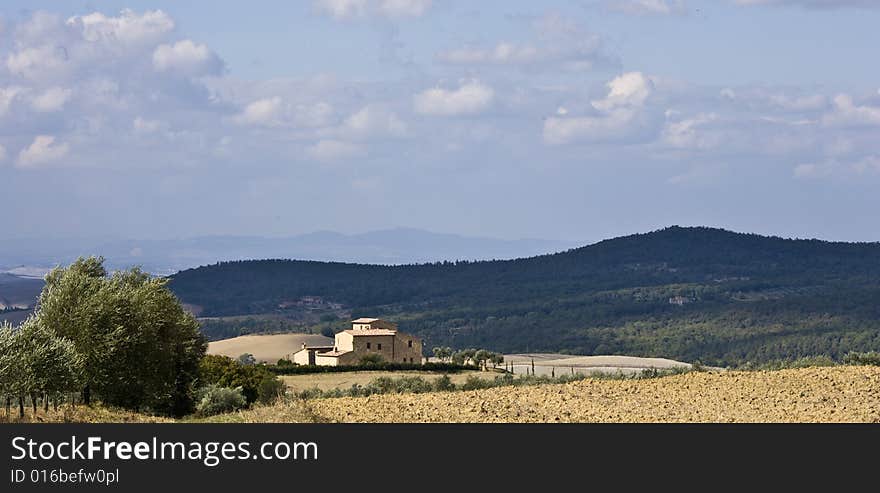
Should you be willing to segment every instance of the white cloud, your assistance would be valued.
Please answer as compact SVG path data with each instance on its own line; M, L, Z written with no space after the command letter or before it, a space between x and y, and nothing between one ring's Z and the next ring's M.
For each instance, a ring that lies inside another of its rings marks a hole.
M868 8L880 8L880 3L875 0L734 0L735 4L744 6L767 5L792 6L797 6L807 8L831 9L840 8L851 8L855 7Z
M609 93L603 100L592 101L592 106L597 109L603 111L610 111L617 107L636 106L641 106L654 90L654 86L650 79L640 72L629 72L617 77L608 83Z
M53 112L61 110L71 97L72 90L66 88L54 87L47 90L41 94L35 97L31 100L31 104L35 111L40 112Z
M426 13L431 6L433 0L381 0L379 4L379 11L385 15L391 17L416 17L421 16Z
M197 44L187 39L171 44L164 44L157 47L153 53L152 59L154 68L161 72L175 72L189 76L218 75L223 71L223 61L204 44Z
M8 55L6 63L7 69L14 75L32 79L38 79L44 77L56 77L64 73L71 68L68 57L68 52L61 47L46 45L40 46L23 48Z
M0 88L0 117L8 113L14 100L15 100L18 95L25 91L22 87L12 86L13 87Z
M450 116L474 114L481 113L490 106L494 98L494 90L489 86L484 84L477 80L461 81L458 89L450 90L437 87L423 91L414 97L414 106L417 113L428 115Z
M318 10L338 19L346 19L376 15L390 18L417 17L424 15L431 6L432 0L316 0L315 5Z
M556 70L560 68L570 71L580 71L589 70L599 65L611 65L617 63L616 59L605 51L603 39L597 35L586 31L570 20L557 14L548 14L533 22L536 39L528 42L500 41L491 46L466 46L437 53L435 58L442 63L460 65L520 66L532 69L543 67Z
M607 9L610 10L632 15L659 15L680 14L685 12L686 8L684 0L607 0L603 3Z
M174 30L175 24L172 18L161 10L149 11L139 15L130 9L123 9L118 17L109 17L99 12L92 13L87 15L71 17L65 22L70 26L80 29L85 40L92 42L102 41L112 43L137 44L158 42L167 34Z
M650 79L640 72L629 72L615 78L607 84L608 94L604 98L592 101L591 105L600 114L577 116L561 115L545 118L543 132L544 141L549 144L558 145L580 140L587 141L621 141L637 139L652 127L652 118L644 114L643 107L655 88Z
M846 94L839 94L834 98L833 103L834 109L830 112L823 116L822 123L827 126L869 126L880 125L880 107L876 107L867 105L859 105L855 104L852 97Z
M338 140L328 139L324 139L309 147L306 150L307 155L314 159L321 161L334 161L347 159L357 156L361 154L361 150L357 145Z
M720 142L720 136L714 133L710 133L703 130L706 125L718 120L718 115L713 113L707 114L700 114L694 117L680 120L667 122L662 132L661 140L670 147L688 149L709 149L717 146Z
M375 136L384 136L399 137L404 136L407 132L407 125L394 113L383 108L376 106L368 105L346 119L343 125L343 131L347 134L360 138Z
M235 123L246 125L266 125L268 126L280 124L280 120L282 113L282 101L280 97L273 97L271 98L266 98L255 101L247 105L240 114L232 118Z
M69 145L65 143L57 144L55 136L45 135L38 135L28 147L20 151L18 158L17 165L22 168L35 167L56 161L64 157L69 152Z

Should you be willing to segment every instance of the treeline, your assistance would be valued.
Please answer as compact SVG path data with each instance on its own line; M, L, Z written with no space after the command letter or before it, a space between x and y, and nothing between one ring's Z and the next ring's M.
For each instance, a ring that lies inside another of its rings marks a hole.
M647 234L620 238L557 254L509 261L449 262L419 265L385 266L277 260L230 262L185 271L173 276L170 286L183 300L203 306L207 315L236 315L272 312L280 301L312 295L346 304L355 316L377 316L397 320L429 346L488 347L500 352L562 352L574 354L620 354L668 357L686 361L697 359L720 366L821 354L840 357L847 352L880 349L880 244L835 243L811 240L794 240L733 233L717 229L673 227ZM670 304L670 299L680 299L681 305Z
M208 341L213 341L232 338L252 334L289 333L313 333L303 323L278 317L237 317L232 319L212 318L204 318L199 320L201 331Z

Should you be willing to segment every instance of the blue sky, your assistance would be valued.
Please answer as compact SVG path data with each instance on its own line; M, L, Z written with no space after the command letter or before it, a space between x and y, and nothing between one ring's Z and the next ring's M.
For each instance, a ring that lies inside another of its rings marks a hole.
M7 237L171 238L215 234L282 236L320 230L356 232L400 226L501 238L540 237L584 242L676 224L698 224L783 236L880 241L880 206L880 71L876 51L880 43L880 2L865 0L596 0L566 1L312 0L297 2L108 2L6 1L0 9L0 205Z

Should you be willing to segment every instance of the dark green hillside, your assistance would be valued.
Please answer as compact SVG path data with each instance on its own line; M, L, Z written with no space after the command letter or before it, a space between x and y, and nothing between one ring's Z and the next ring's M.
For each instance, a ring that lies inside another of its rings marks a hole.
M880 348L880 244L837 243L812 240L794 240L735 233L718 229L673 227L650 233L623 237L556 254L508 261L456 262L399 266L383 266L280 260L230 262L183 271L174 276L171 287L184 301L204 307L203 316L254 314L276 311L280 303L312 295L350 307L358 314L377 314L401 321L407 328L427 338L427 345L483 346L504 351L566 351L579 354L618 353L664 356L722 364L782 358Z

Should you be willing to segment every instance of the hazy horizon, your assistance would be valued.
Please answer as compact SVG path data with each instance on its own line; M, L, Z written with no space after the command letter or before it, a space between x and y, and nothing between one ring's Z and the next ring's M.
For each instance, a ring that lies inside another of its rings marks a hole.
M880 40L880 3L861 0L646 0L523 1L338 0L223 2L153 0L68 2L10 0L0 7L0 200L4 239L167 240L220 236L286 238L327 230L352 235L398 228L502 240L534 239L581 244L678 225L713 227L772 236L847 241L880 241L880 186L880 65L873 63Z

